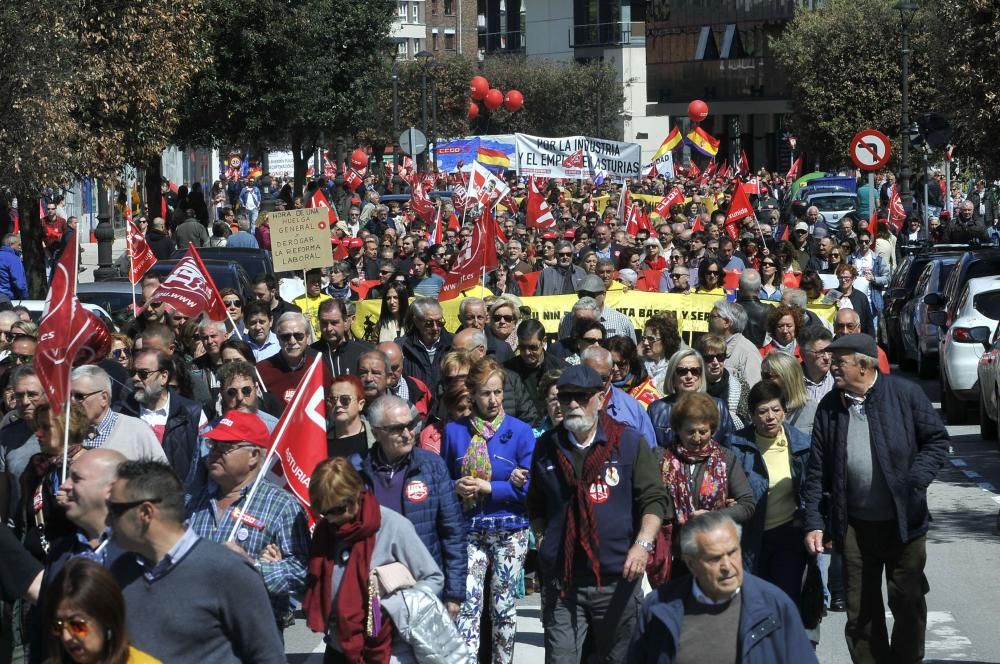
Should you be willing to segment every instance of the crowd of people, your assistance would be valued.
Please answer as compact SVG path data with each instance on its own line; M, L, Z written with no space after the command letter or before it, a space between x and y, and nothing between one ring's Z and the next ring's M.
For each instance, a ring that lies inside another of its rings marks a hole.
M155 299L161 279L150 272L142 278L143 305L114 337L108 358L73 369L70 415L51 409L33 365L38 329L14 310L1 311L0 488L0 590L7 605L6 624L29 662L285 662L282 633L300 613L326 643L325 662L422 662L420 633L435 616L437 652L453 652L458 661L512 662L520 597L541 593L546 662L812 662L824 610L847 611L846 640L855 662L921 661L926 624L926 491L948 453L948 434L919 386L893 375L873 335L889 276L903 244L920 239L918 217L898 230L886 223L887 205L870 217L848 216L831 228L815 208L788 203L781 177L760 176L769 190L732 238L726 227L728 182L654 179L632 184L633 194L662 195L672 184L686 188L690 200L635 233L621 221L617 187L548 182L555 227L530 229L517 209L498 210L501 264L485 281L491 296L461 298L457 326L449 324L437 295L471 228L443 201L443 219L456 218L436 245L407 202L381 203L377 181L356 192L328 190L343 215L331 238L340 258L306 275L303 294L290 303L281 297L277 275L255 275L252 294L221 290L230 320L187 319ZM326 386L327 458L312 472L306 509L265 464L272 434L316 357ZM147 240L164 251L225 236L230 245L269 248L267 211L303 203L282 187L275 201L250 182L233 199L213 196L218 219L210 237L196 207L149 220ZM676 311L636 320L606 304L609 289L633 288L658 272L657 291L714 296L707 330L682 335ZM519 277L539 271L535 294L577 297L552 334L521 299ZM964 202L948 233L986 234L984 222ZM382 301L378 319L356 326L356 302L364 296ZM880 590L883 570L895 623L889 640ZM433 600L416 621L414 587ZM726 272L739 271L738 288L726 288Z

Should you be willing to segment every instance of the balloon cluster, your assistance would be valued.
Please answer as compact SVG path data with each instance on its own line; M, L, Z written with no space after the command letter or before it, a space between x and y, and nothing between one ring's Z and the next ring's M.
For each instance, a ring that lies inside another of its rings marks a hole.
M517 90L510 90L505 94L498 89L490 87L488 80L482 76L475 76L470 81L470 93L472 100L469 104L468 115L469 121L474 120L480 115L480 109L477 102L482 102L491 111L497 111L502 105L508 112L515 113L524 106L524 94Z

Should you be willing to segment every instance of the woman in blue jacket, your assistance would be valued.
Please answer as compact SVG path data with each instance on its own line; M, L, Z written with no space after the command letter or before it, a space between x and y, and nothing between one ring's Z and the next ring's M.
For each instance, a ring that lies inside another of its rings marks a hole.
M745 567L754 574L778 586L798 605L801 593L802 579L808 555L803 544L803 488L811 447L810 436L785 423L786 406L784 393L777 383L765 380L751 388L749 398L752 425L730 436L725 443L735 454L749 480L757 505L750 522L743 524L742 545Z
M473 652L478 652L480 639L479 625L484 602L484 580L487 567L492 563L493 573L491 590L493 641L493 664L507 664L512 661L516 629L516 598L518 582L528 547L528 522L525 506L528 476L535 440L529 424L505 414L503 409L504 371L494 358L487 357L473 365L466 380L472 400L472 415L446 425L442 445L442 454L455 481L455 490L462 503L468 529L468 575L465 601L459 612L458 627Z
M650 404L647 411L655 432L657 444L661 447L671 447L675 442L676 436L670 425L672 410L683 395L694 392L707 393L707 381L704 361L698 352L690 348L685 348L674 353L668 361L662 391L666 396ZM727 403L711 396L717 407L719 415L718 426L715 432L716 439L722 441L734 431L733 421Z

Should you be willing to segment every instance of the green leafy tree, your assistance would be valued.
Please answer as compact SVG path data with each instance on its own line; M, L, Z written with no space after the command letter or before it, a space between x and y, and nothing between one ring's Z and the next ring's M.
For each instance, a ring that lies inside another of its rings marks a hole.
M387 0L361 3L344 0L306 0L292 4L279 0L207 0L207 14L211 16L210 39L214 47L212 66L197 78L177 140L183 144L208 146L241 145L262 149L290 147L293 154L296 186L300 191L305 182L307 161L317 146L338 136L346 137L369 125L376 115L386 112L372 104L376 94L375 83L387 78L387 39L396 4Z
M791 129L809 157L831 167L849 163L848 144L855 133L867 127L885 132L898 146L901 112L900 17L893 0L827 0L820 9L797 8L795 15L778 37L772 39L771 47L785 70L792 100ZM932 11L920 10L910 26L910 101L911 117L931 109L929 103L935 98L934 79L929 75L939 54L930 23L937 19Z

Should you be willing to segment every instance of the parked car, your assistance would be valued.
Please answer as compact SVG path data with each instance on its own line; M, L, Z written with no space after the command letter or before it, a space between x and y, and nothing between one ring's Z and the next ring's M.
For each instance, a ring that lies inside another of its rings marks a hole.
M930 314L930 321L946 330L939 345L940 371L942 386L942 409L950 424L958 424L964 422L967 406L979 398L978 369L979 361L985 350L983 342L991 338L996 330L1000 319L1000 276L970 278L962 287L950 318L946 311L936 310Z
M27 309L32 320L37 323L40 321L45 305L45 300L12 300L11 303L13 307L22 306ZM95 314L102 320L111 332L118 331L109 313L101 307L91 303L82 302L83 307Z
M925 296L925 303L931 306L944 309L947 315L945 324L939 327L939 341L943 338L945 330L951 325L959 291L969 279L1000 274L1000 248L986 248L984 249L967 251L959 258L940 293L931 293Z
M218 290L222 290L226 288L232 288L239 292L245 303L253 298L252 283L245 269L239 263L222 260L204 259L203 262ZM173 270L179 259L167 259L158 261L150 268L149 273L156 274L164 278Z
M242 266L251 280L260 274L273 274L273 265L270 252L262 249L226 247L204 247L197 250L203 260L232 261ZM171 255L171 259L181 259L185 254L187 250L177 250Z
M817 207L822 218L825 222L828 230L831 234L837 232L840 219L849 214L858 211L858 197L856 193L844 190L837 191L821 191L807 195L805 201L807 205Z
M979 388L978 410L981 435L984 440L998 440L998 421L1000 421L1000 368L1000 325L990 341L983 342L986 349L980 359L977 370ZM977 331L976 335L981 334Z
M938 326L931 322L930 313L938 308L925 304L925 296L931 293L939 293L957 261L960 254L950 254L933 258L925 265L913 289L913 296L906 300L897 316L900 346L897 351L897 362L908 365L915 362L919 378L932 378L937 364L939 339L938 334Z
M133 304L133 292L135 296L135 301L141 306L143 302L141 284L133 284L127 279L116 279L116 280L81 283L77 285L77 297L82 302L97 305L113 315L121 311L126 310Z

